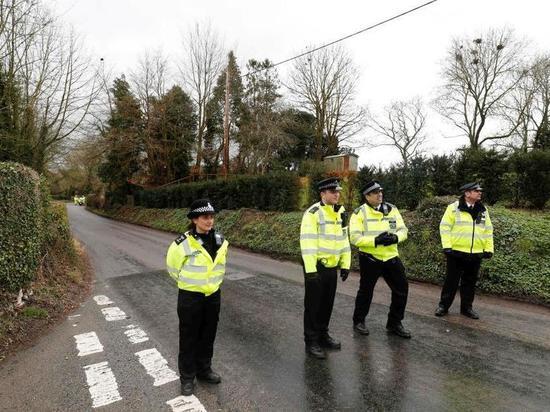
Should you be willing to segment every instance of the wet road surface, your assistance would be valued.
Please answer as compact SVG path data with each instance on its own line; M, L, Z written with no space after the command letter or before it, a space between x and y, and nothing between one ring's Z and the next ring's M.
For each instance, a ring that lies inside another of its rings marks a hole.
M548 338L550 316L547 309L490 298L479 298L478 308L484 318L477 322L455 315L441 320L432 315L439 288L412 285L405 325L413 331L413 339L405 340L385 333L388 289L380 281L367 323L372 333L366 337L353 335L351 322L357 278L340 283L331 323L331 334L342 341L342 351L330 352L326 361L305 356L302 333L303 293L300 267L251 254L232 248L227 278L222 287L222 307L213 365L223 378L221 385L197 384L196 396L207 410L317 411L348 410L550 410L550 354ZM75 331L97 330L105 347L105 354L90 354L98 362L106 358L117 378L121 399L99 410L171 410L165 402L180 395L177 380L155 388L136 364L134 351L154 346L160 351L172 369L176 371L178 338L176 304L177 290L163 270L165 250L175 236L98 217L80 208L68 206L73 233L86 247L92 259L97 279L92 296L104 293L130 316L126 323L139 324L151 339L130 351L114 322L106 325L92 299L76 312L82 315L78 325L69 320L32 348L0 364L0 406L10 405L9 410L58 410L90 410L91 402L82 367L87 362L77 359L73 337ZM35 368L40 361L45 368Z

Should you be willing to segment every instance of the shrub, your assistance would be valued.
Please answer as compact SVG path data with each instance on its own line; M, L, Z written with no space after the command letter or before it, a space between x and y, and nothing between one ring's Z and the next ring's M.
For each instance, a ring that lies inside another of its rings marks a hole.
M0 164L0 213L2 220L0 227L0 285L7 290L13 292L30 283L34 278L39 264L42 247L43 233L42 229L46 218L45 210L48 199L47 187L44 181L39 178L38 174L31 169L16 163L9 162Z
M542 209L550 197L550 150L535 150L525 153L517 153L512 156L511 161L511 167L515 174L516 179L513 189L517 190L518 203L521 204L527 201L530 205Z
M217 209L255 208L261 210L270 210L289 211L297 209L300 188L298 178L295 174L286 172L256 176L240 176L232 179L189 183L162 188L141 191L135 195L135 205L150 208L184 208L189 206L193 200L200 198L209 198Z

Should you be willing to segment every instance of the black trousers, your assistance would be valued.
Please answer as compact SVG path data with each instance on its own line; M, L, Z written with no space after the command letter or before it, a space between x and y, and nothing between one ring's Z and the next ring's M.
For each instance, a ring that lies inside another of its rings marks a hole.
M354 324L363 322L368 314L372 300L374 289L379 277L382 276L392 291L391 302L387 325L392 326L398 323L403 319L408 296L408 282L405 275L405 269L400 259L396 257L385 262L378 260L367 254L362 253L359 255L360 267L360 283L355 302L355 308L353 316L353 320Z
M475 288L477 281L481 263L481 258L474 255L469 255L447 254L447 266L446 277L441 294L441 299L439 305L447 309L452 305L460 282L461 310L472 308L475 292Z
M338 268L326 268L321 263L317 263L317 275L314 279L305 277L304 317L304 338L306 345L319 343L319 339L328 333L328 327L332 313L337 284L337 272Z
M216 335L220 309L220 290L209 296L205 296L203 293L192 292L180 289L178 296L178 305L177 309L179 320L179 347L178 364L181 382L192 379L198 374L208 372L211 368L211 361L213 354L213 348Z

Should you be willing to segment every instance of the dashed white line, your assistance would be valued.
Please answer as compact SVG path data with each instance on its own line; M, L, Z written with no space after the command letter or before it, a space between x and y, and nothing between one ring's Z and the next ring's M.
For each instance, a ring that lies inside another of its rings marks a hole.
M107 307L109 308L105 308L101 309L101 310L107 321L113 321L125 319L127 318L127 316L120 308L116 307Z
M106 305L114 303L106 296L104 295L97 295L92 298L96 301L97 305Z
M100 342L96 333L94 332L88 332L90 333L85 333L74 336L76 343L78 351L79 351L78 356L86 356L95 353L103 352L103 347Z
M134 354L139 357L139 361L145 368L147 373L154 378L154 386L159 386L172 381L180 379L177 374L167 366L167 362L156 348L144 350Z
M206 410L199 400L193 395L189 396L180 396L166 402L171 407L173 412L206 412Z
M122 399L118 391L118 386L114 375L108 365L107 361L90 365L84 367L89 388L92 399L92 407L95 408L107 405L113 403Z
M68 319L72 320L73 319L81 316L81 314L74 314L76 315L72 315L68 316Z
M128 329L124 333L132 344L135 344L143 342L150 340L149 339L146 333L140 328L135 325L129 325L125 327Z

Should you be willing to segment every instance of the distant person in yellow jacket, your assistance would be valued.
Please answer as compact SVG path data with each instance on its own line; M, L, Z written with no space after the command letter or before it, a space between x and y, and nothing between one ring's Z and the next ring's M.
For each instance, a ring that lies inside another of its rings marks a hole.
M494 254L493 235L493 228L487 208L481 203L482 191L480 183L466 183L459 189L463 194L459 199L448 206L440 223L440 233L443 251L447 260L446 278L442 289L440 303L434 315L439 316L445 316L453 301L460 282L461 314L473 319L479 319L479 315L472 307L474 299L476 284L482 259L490 259Z
M405 269L399 257L397 244L406 240L408 231L398 210L395 206L383 201L383 188L377 180L368 182L362 192L365 198L365 203L354 211L350 219L350 242L359 249L360 277L360 283L356 298L353 319L353 329L361 335L368 335L369 331L365 323L365 319L369 312L375 286L379 277L382 276L392 291L390 309L386 326L389 332L404 338L411 338L411 333L402 326L408 295L408 283L405 273Z
M337 272L339 268L342 281L347 279L351 262L351 253L347 231L347 216L344 206L339 204L341 187L337 178L329 178L318 182L317 187L321 199L306 210L302 218L300 234L301 251L304 267L305 282L304 313L304 336L306 353L315 358L322 359L326 358L325 349L341 350L341 343L329 335L329 326L337 285Z
M179 289L177 310L179 319L179 351L178 362L182 395L189 396L194 392L194 378L213 384L221 383L221 376L212 370L211 363L220 309L220 287L224 278L228 242L213 228L215 210L207 199L199 199L192 203L187 217L191 220L190 230L176 239L169 247L166 258L168 272L177 282Z

